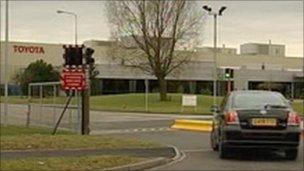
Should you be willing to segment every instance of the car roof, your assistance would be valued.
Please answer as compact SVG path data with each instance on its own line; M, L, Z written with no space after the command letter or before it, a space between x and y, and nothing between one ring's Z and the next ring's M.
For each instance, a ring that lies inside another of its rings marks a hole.
M262 90L235 90L237 91L233 91L232 90L231 95L246 94L266 94L264 93L271 94L278 94L278 95L282 93L273 91Z

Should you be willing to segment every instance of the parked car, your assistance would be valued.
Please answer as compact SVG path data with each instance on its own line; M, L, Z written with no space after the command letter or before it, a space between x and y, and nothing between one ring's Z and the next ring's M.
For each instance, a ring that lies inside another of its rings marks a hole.
M252 148L272 150L284 150L286 159L295 160L298 154L298 149L300 138L300 117L292 108L289 101L281 94L277 92L267 91L252 91L233 91L225 97L219 107L213 106L212 111L214 114L212 130L210 135L211 145L214 151L219 151L220 158L226 158L233 148Z

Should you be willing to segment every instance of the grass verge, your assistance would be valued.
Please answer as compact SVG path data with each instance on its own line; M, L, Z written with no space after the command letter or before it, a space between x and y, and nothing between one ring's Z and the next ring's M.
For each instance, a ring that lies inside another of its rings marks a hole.
M66 131L59 131L57 135L50 135L51 130L46 128L34 127L27 128L20 126L14 126L10 125L6 126L1 125L0 150L26 150L33 149L31 150L62 149L71 149L80 148L84 149L89 148L106 148L110 149L119 148L144 148L159 147L160 145L153 144L148 142L115 138L104 136L86 136L76 135ZM103 155L101 156L69 157L49 157L29 158L6 160L2 159L0 165L0 170L64 170L68 171L75 170L97 170L140 162L147 159L143 158L124 156L115 156Z
M36 127L32 129L18 126L1 126L1 150L19 150L42 149L60 149L91 148L106 148L110 149L117 148L142 148L159 147L160 145L144 141L140 141L128 139L123 139L106 136L101 136L85 135L87 136L69 134L68 132L62 132L62 134L56 135L49 135L50 131L44 128L40 128Z
M157 145L148 142L132 140L122 139L105 136L95 136L89 135L85 136L77 135L54 135L56 136L48 135L22 135L18 136L1 136L1 150L17 150L40 149L64 149L87 148L91 149L94 148L107 148L111 149L118 148L141 148L156 147Z
M294 100L292 104L294 110L298 112L300 115L304 116L304 100Z
M144 158L140 158L124 156L90 156L88 157L62 157L40 158L30 158L14 160L1 160L1 170L64 170L68 171L75 170L95 170L104 169L117 166L134 163L139 162L144 160Z
M141 93L137 93L135 94L127 94L111 95L91 96L90 101L90 106L92 110L116 111L129 112L140 112L163 113L171 113L175 114L180 113L203 114L210 113L210 107L213 102L213 96L197 95L198 100L197 104L197 108L189 107L185 108L182 113L181 108L182 94L168 94L169 101L159 101L159 93L150 93L148 97L148 111L146 111L145 98L145 94ZM14 104L24 104L28 103L28 99L14 96L8 97L8 102ZM53 98L43 98L42 101L38 98L32 98L31 102L34 103L53 104ZM64 104L66 97L58 97L54 100L56 104ZM76 99L73 97L72 104L76 104ZM222 97L218 97L218 102L221 102Z
M96 110L112 111L133 112L140 112L163 113L171 113L175 114L179 113L190 114L210 114L210 108L213 103L213 97L205 95L197 95L197 105L196 110L192 107L184 108L183 113L181 110L182 94L167 94L170 100L166 101L159 101L159 94L155 93L150 93L148 97L148 111L146 111L145 98L145 94L141 93L134 94L127 94L111 95L91 96L90 101L90 105L91 109ZM23 104L27 103L27 98L15 97L11 96L8 100L9 103L18 104ZM299 113L303 115L303 100L294 100L293 105L294 109ZM55 99L55 103L59 104L63 104L67 97L59 97ZM47 104L53 104L53 98L43 98L42 103ZM32 101L34 103L40 103L40 98L33 98ZM217 97L218 105L221 101L223 97ZM74 98L72 102L74 104L76 104L76 99Z
M31 135L35 134L44 135L50 135L52 131L51 129L39 127L35 127L31 126L32 127L26 127L11 125L5 125L7 126L1 125L0 129L1 133L1 136L6 136L23 135ZM63 135L68 134L68 135L73 134L73 133L66 131L58 130L56 134L60 134L58 135L65 134Z

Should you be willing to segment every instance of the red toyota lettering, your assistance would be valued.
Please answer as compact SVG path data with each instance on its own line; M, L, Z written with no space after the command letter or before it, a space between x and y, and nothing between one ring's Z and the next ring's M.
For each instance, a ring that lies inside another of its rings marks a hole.
M40 54L44 54L45 52L43 48L44 47L32 46L23 46L13 45L14 51L16 53L29 53L33 54L31 53Z
M18 48L18 52L21 53L24 51L24 47L23 46L19 46Z
M30 53L34 53L34 47L30 47L29 49Z
M14 45L13 48L14 48L14 52L17 52L18 48L18 46Z
M39 53L40 53L44 54L44 50L43 47L40 47L40 49Z

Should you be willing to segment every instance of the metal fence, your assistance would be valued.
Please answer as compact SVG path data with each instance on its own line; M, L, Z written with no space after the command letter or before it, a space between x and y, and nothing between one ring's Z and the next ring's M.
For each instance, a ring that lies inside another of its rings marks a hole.
M54 127L63 109L68 98L67 96L71 93L73 94L73 103L69 105L63 117L59 126L60 128L64 128L76 132L80 132L81 116L80 99L80 93L76 91L76 92L71 91L69 92L61 91L60 86L60 82L46 82L42 83L30 83L28 89L28 97L29 99L26 125L41 125L45 126Z
M75 132L80 134L81 126L81 103L80 92L67 92L60 90L60 82L43 82L39 83L30 83L28 87L28 97L9 97L16 101L15 104L8 104L8 112L7 116L3 116L1 112L1 124L19 125L28 126L41 126L45 127L54 128L59 117L65 106L65 104L68 99L68 95L72 93L72 103L68 107L60 123L59 128ZM26 99L27 103L26 104L22 103L18 104L18 100L24 102ZM5 104L1 104L1 108L3 108Z

